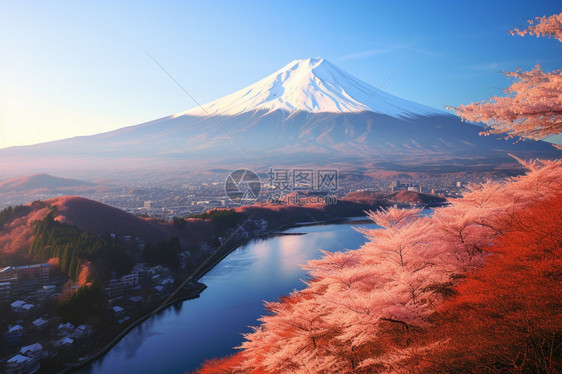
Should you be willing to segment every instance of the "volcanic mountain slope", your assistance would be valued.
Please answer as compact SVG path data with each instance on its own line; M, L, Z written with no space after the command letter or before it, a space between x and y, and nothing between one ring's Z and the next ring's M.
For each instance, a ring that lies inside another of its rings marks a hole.
M393 170L421 170L428 168L457 171L469 168L494 168L501 163L516 164L507 153L522 157L558 158L562 153L546 142L504 140L496 136L479 137L481 127L461 122L459 118L448 113L395 97L363 82L323 59L308 59L294 61L273 74L237 92L198 108L146 123L96 135L79 137L31 146L16 147L0 150L0 172L36 172L64 168L79 172L141 169L148 170L171 168L193 169L243 166L257 169L283 165L333 165L342 168L360 166Z
M272 112L280 110L291 113L302 111L313 113L352 113L367 111L397 117L405 117L419 115L446 114L441 111L393 96L363 82L345 72L325 59L316 59L296 60L269 76L245 88L225 97L202 106L174 116L191 115L197 116L212 115L237 115L251 111L261 111Z

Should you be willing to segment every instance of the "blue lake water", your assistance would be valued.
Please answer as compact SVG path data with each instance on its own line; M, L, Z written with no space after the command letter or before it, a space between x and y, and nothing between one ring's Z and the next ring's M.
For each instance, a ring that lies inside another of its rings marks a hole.
M353 227L376 227L371 221L354 220L339 224L304 226L287 230L283 234L304 234L300 235L282 235L264 239L254 240L234 251L200 280L208 286L200 298L179 303L165 310L136 327L101 359L78 371L82 373L182 373L196 369L205 359L224 356L236 352L233 348L243 341L242 333L250 332L249 326L255 326L259 317L266 313L263 301L274 301L296 289L305 288L301 279L307 279L307 274L300 266L309 260L322 257L320 250L333 251L359 248L366 240L363 235L355 231Z

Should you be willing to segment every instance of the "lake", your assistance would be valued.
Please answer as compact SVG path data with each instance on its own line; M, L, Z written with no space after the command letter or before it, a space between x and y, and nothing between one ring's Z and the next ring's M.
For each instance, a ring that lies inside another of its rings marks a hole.
M286 230L280 235L254 240L234 251L199 280L209 286L199 298L178 303L140 324L100 359L77 371L81 373L121 373L125 372L144 373L182 373L196 369L206 359L224 356L236 352L233 348L243 341L242 333L250 332L249 326L255 326L259 317L266 313L263 301L274 301L296 289L305 288L302 279L307 279L308 274L299 267L309 260L323 257L320 249L333 252L348 249L358 249L366 240L363 235L355 231L353 227L376 227L372 221L356 218L339 224L311 225L302 226Z

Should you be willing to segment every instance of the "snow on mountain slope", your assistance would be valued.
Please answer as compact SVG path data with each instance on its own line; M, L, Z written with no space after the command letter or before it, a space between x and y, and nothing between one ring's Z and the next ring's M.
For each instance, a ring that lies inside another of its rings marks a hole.
M488 170L516 163L508 154L523 158L558 158L562 152L543 142L514 142L496 136L480 137L481 126L464 123L454 115L392 96L349 75L324 59L295 60L281 70L242 90L199 108L145 123L95 135L72 138L29 146L0 149L0 175L17 176L40 173L63 174L92 178L92 172L107 173L126 171L196 170L249 167L257 169L274 165L306 165L311 167L334 165L344 168L373 167L391 170L426 170L430 167L437 172L475 168Z
M185 115L197 116L216 115L235 115L250 111L258 111L263 110L270 112L277 110L284 110L292 113L296 111L338 113L369 111L395 117L406 117L439 114L445 114L445 112L399 98L384 92L350 75L323 58L311 59L295 60L271 75L239 91L205 105L201 108L196 108L174 115L173 118Z

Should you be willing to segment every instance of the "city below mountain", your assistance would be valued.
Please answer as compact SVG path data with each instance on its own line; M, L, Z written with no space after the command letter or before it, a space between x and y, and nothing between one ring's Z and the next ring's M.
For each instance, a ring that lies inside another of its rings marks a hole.
M497 136L479 136L482 127L463 122L457 117L446 112L395 97L357 79L324 59L307 59L294 61L273 74L237 92L197 108L142 124L100 134L73 138L29 146L12 147L0 150L2 161L0 172L12 176L65 170L81 177L97 172L168 170L202 170L220 167L234 168L240 166L261 169L284 165L319 166L330 165L349 170L378 170L448 172L517 168L516 162L508 154L524 158L557 158L562 154L547 142L507 140Z

